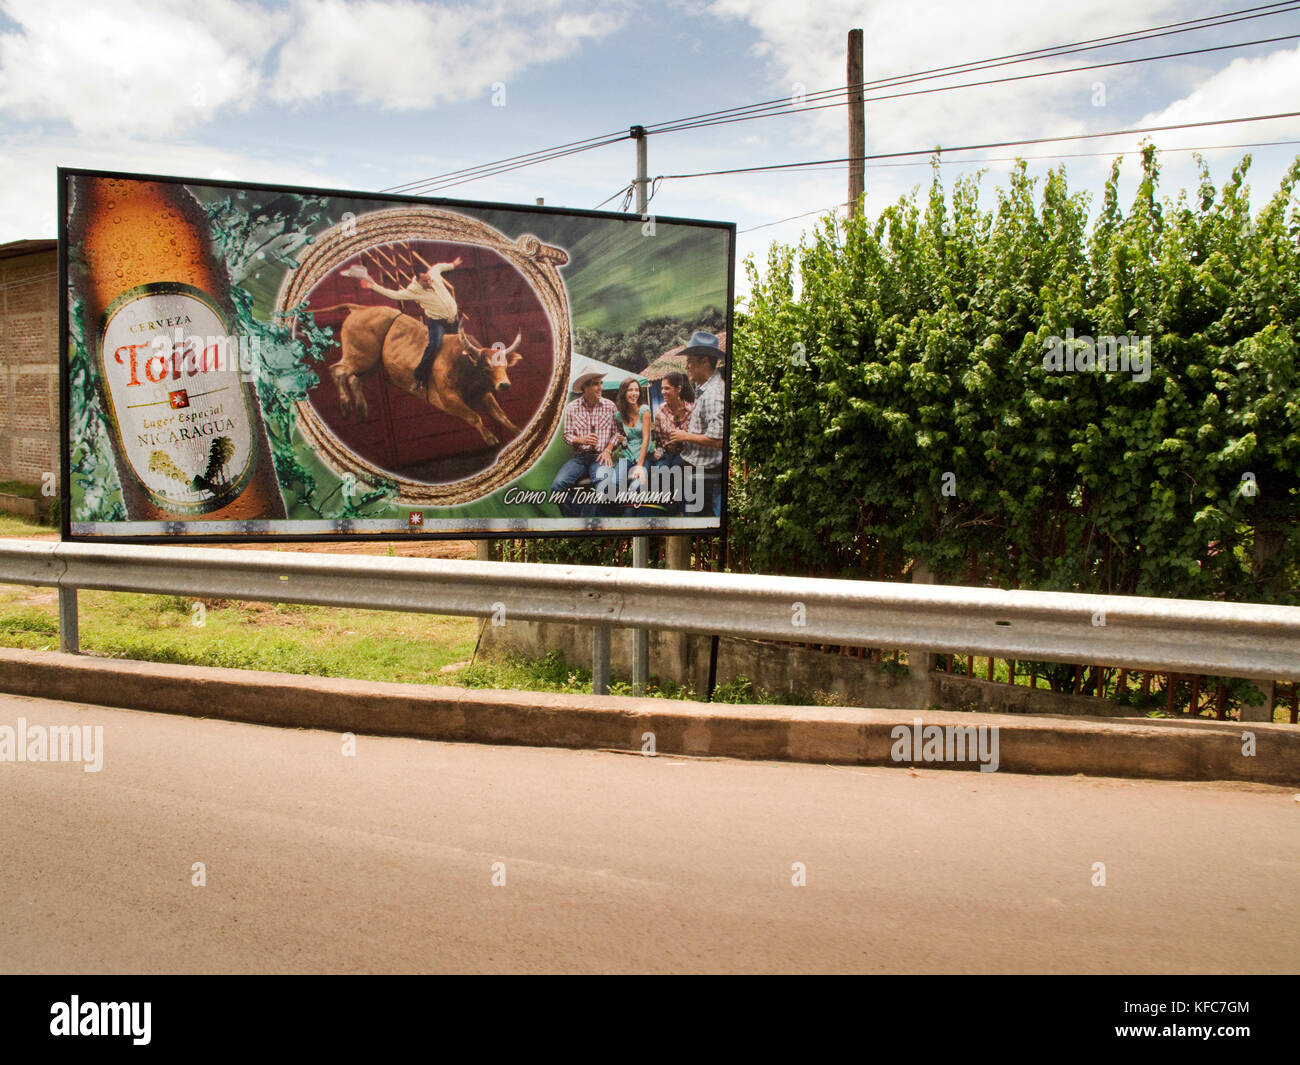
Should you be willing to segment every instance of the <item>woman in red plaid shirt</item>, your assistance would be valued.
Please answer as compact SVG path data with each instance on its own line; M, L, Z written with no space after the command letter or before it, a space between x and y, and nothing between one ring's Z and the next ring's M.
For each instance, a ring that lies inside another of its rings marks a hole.
M655 461L673 460L679 458L682 444L670 442L670 434L687 428L693 407L694 394L691 384L684 374L672 371L661 380L660 387L663 400L655 414L654 423Z

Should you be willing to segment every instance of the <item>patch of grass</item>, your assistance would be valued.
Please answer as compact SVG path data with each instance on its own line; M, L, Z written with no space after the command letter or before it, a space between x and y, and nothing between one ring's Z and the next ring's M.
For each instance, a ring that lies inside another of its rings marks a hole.
M562 652L552 649L543 659L533 660L512 656L480 661L452 675L449 682L457 686L480 689L503 689L556 692L578 694L591 692L592 675L590 670L569 666Z
M0 608L0 643L9 646L37 649L49 646L51 639L57 642L58 634L57 617L35 606L15 605L11 607Z
M647 684L645 690L645 697L695 701L700 698L689 685L679 686L671 682L652 678ZM631 682L612 681L610 687L610 694L630 696L634 695Z
M152 600L150 606L156 613L191 613L193 601L186 597L177 595L166 595L168 596L146 597L147 600Z
M738 675L729 682L716 686L712 702L730 704L809 706L831 706L844 705L838 695L819 689L810 693L803 691L773 691L756 685L744 675Z
M194 610L195 601L182 596L144 596L122 593L87 591L79 595L80 643L84 650L127 659L284 672L308 675L417 683L447 683L438 671L446 665L471 657L479 622L472 618L449 618L403 613L206 600L202 611ZM0 590L0 645L44 650L58 641L57 601L48 590L7 587Z
M42 524L37 519L5 512L0 512L0 537L22 538L38 534L48 534L53 531L57 532L57 528Z
M591 694L592 676L591 670L569 664L562 652L553 649L540 660L513 656L482 660L451 676L449 683L470 688L539 691L573 694ZM731 681L716 687L713 702L726 704L795 705L842 705L836 695L823 691L807 695L803 693L776 693L754 686L748 678L739 676ZM702 700L704 696L690 687L652 677L645 690L646 697L674 700ZM609 694L619 696L633 696L630 680L611 680Z
M13 495L31 499L41 498L41 491L39 486L25 482L13 480L0 481L0 493Z

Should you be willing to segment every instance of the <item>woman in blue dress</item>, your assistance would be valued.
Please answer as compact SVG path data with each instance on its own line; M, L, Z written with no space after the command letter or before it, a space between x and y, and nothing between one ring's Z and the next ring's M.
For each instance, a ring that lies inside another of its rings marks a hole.
M621 490L633 492L647 491L649 481L646 469L647 457L652 448L652 431L649 405L641 403L642 386L635 378L627 378L619 386L616 402L619 425L626 437L626 443L620 452L615 456L619 467L618 481Z

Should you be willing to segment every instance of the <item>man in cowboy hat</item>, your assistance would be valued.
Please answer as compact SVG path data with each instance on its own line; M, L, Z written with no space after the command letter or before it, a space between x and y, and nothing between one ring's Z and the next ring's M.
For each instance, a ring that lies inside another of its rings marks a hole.
M708 332L696 331L685 350L687 374L695 388L695 403L686 429L670 432L668 442L681 445L681 459L690 467L701 472L704 479L703 514L721 517L723 454L725 427L725 382L716 367L724 354L717 336Z
M392 290L379 286L366 275L361 277L360 283L362 287L399 302L409 300L416 302L427 317L428 339L425 352L414 373L414 378L421 388L427 388L432 365L440 348L445 333L460 328L459 316L453 288L441 275L460 266L463 262L459 256L451 262L435 264L413 278L403 290Z
M562 466L551 487L551 493L569 492L585 475L599 495L608 496L612 494L610 481L614 473L613 454L626 440L617 420L616 404L602 396L603 374L598 371L576 374L570 390L579 396L565 407L563 422L563 438L574 449L574 455ZM559 503L561 513L568 517L590 517L597 513L593 504L573 504L566 500Z

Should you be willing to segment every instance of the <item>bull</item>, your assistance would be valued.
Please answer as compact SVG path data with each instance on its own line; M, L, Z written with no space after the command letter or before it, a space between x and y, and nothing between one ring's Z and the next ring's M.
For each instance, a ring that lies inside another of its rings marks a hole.
M474 426L489 447L501 442L490 422L511 438L521 431L506 415L495 398L511 389L507 371L524 357L518 350L521 334L507 348L483 347L463 330L444 336L424 388L414 377L428 342L428 328L417 319L391 307L347 303L323 309L314 313L346 307L349 312L340 329L341 359L328 369L337 389L343 417L351 417L354 408L362 421L369 415L361 381L382 368L389 382L404 392L423 395L429 404Z

